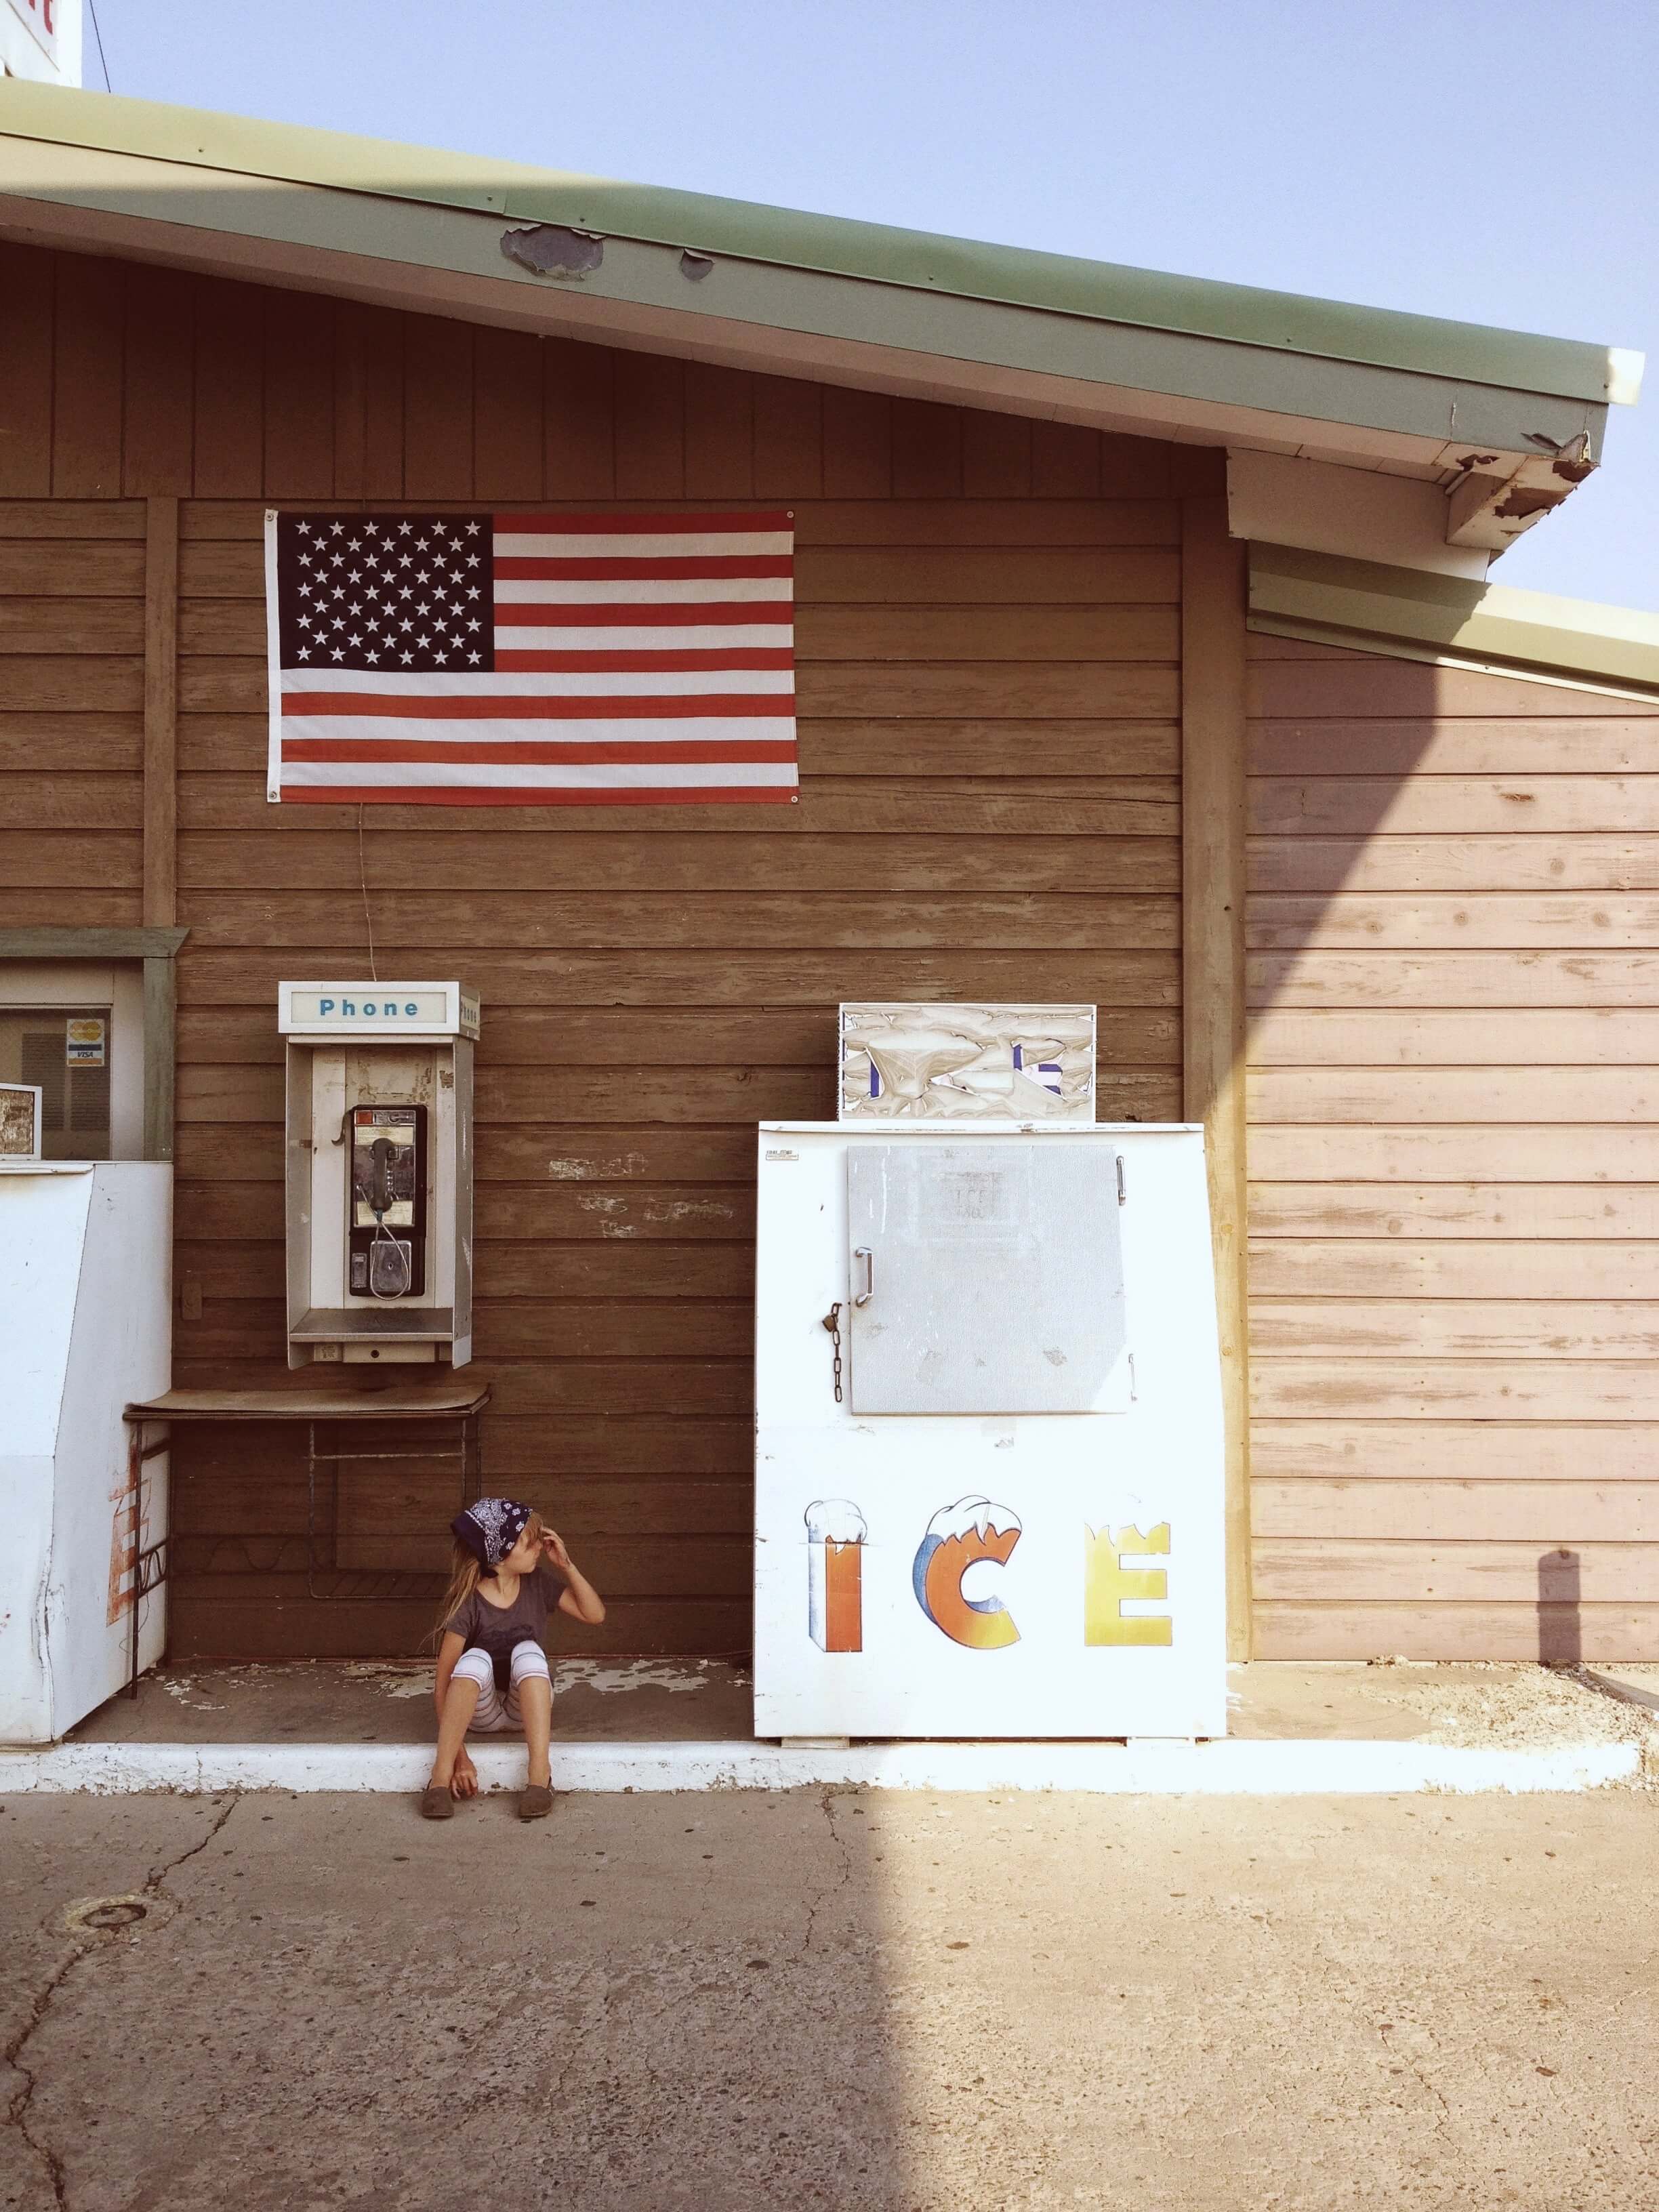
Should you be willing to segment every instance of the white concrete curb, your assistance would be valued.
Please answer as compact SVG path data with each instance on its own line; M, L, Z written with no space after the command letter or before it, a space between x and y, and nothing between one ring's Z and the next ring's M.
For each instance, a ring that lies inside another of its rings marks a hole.
M866 1743L847 1749L787 1748L767 1742L595 1742L554 1746L551 1775L556 1790L591 1792L764 1790L826 1785L962 1791L1071 1790L1099 1794L1315 1795L1580 1790L1638 1776L1643 1755L1638 1742L1595 1743L1541 1750L1445 1747L1409 1741L1241 1741L1195 1743ZM430 1748L417 1745L220 1745L82 1743L0 1752L0 1792L118 1794L162 1790L196 1795L237 1790L416 1792L429 1771ZM526 1778L523 1750L481 1744L471 1747L483 1788L519 1789Z

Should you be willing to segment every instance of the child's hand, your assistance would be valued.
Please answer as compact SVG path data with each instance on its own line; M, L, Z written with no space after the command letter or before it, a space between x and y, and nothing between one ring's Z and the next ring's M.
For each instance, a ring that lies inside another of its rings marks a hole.
M562 1537L556 1531L544 1528L540 1537L545 1557L558 1569L568 1571L572 1563L568 1549Z
M453 1795L459 1799L471 1798L477 1793L478 1784L477 1768L464 1747L458 1755L450 1785Z

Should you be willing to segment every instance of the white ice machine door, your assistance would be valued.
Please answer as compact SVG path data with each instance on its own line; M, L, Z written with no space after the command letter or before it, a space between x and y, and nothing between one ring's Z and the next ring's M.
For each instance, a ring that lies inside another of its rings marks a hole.
M1127 1408L1132 1385L1121 1247L1117 1158L1109 1144L1056 1135L1038 1139L945 1145L930 1138L848 1147L851 1409L857 1413L929 1414L1111 1412Z

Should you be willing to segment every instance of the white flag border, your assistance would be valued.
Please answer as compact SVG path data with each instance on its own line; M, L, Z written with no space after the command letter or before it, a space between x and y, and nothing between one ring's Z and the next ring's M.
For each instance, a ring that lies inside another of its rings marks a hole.
M269 716L267 780L267 803L278 804L282 799L283 758L282 751L283 693L278 575L278 510L267 507L264 514L264 541Z

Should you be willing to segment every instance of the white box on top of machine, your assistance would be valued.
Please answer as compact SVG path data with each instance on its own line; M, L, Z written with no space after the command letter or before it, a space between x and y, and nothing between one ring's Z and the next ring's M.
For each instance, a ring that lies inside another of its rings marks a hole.
M1202 1133L1198 1127L856 1123L763 1125L760 1133L757 1346L756 1729L761 1736L1211 1737L1225 1734L1224 1435Z

